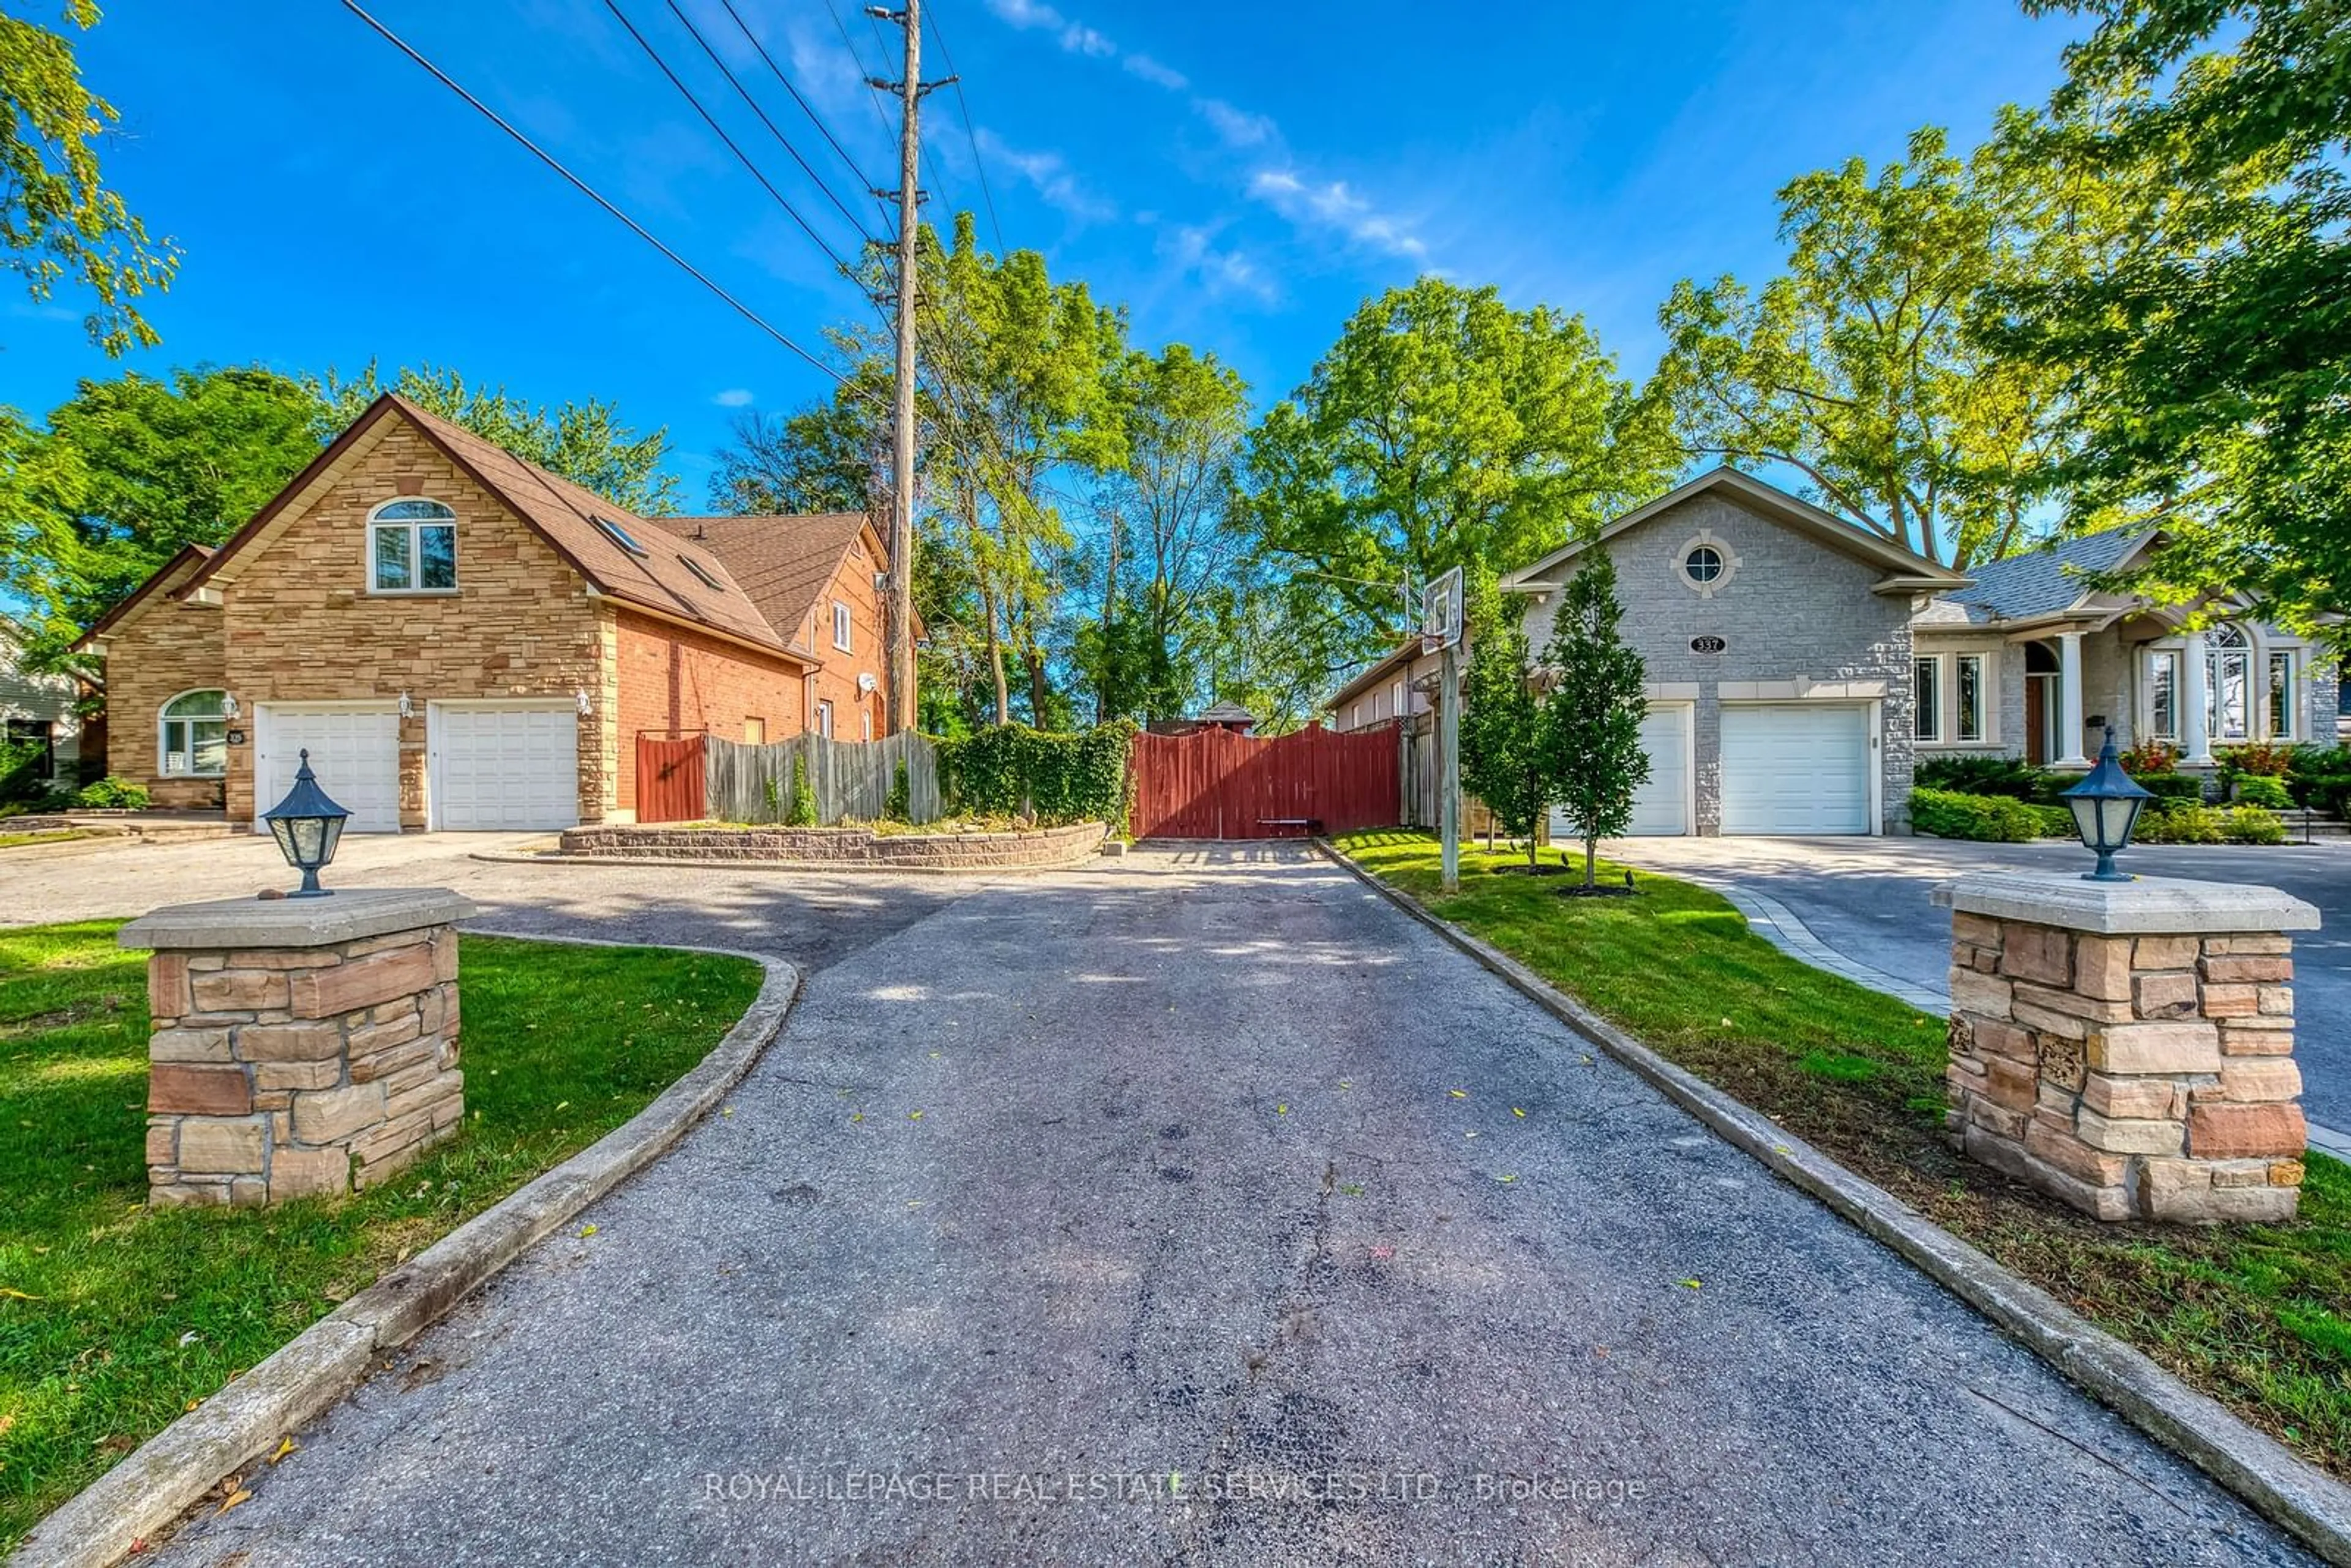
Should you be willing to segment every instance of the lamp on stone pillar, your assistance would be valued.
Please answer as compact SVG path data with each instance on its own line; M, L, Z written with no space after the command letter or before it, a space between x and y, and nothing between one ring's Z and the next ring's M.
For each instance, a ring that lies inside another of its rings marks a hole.
M2128 845L2137 819L2151 793L2135 782L2120 764L2112 726L2108 726L2096 766L2081 782L2063 792L2061 798L2071 810L2084 845L2098 856L2095 867L2082 879L2098 882L2128 882L2136 879L2116 869L2115 855Z
M2082 748L2085 731L2083 686L2082 634L2076 631L2060 632L2060 753L2052 765L2061 768L2086 767L2090 764Z
M307 747L299 752L300 762L296 780L284 799L263 815L287 862L303 873L302 885L287 897L302 898L331 895L319 883L318 872L332 861L349 813L325 795L309 766Z

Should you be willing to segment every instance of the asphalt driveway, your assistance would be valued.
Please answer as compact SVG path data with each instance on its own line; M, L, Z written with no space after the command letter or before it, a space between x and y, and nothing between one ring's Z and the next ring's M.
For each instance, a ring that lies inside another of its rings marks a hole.
M863 1562L1525 1562L1832 1564L2308 1562L2264 1523L2135 1434L1908 1267L1752 1164L1342 872L1293 847L1140 855L1079 873L914 887L853 883L887 910L814 976L787 1030L718 1117L511 1269L313 1428L238 1510L192 1526L160 1554L182 1564ZM541 883L547 927L760 946L736 922L750 894L671 874L630 894Z
M1724 881L1766 894L1786 905L1831 949L1916 985L1944 990L1949 974L1949 915L1928 902L1932 887L1972 870L2014 870L2077 873L2090 859L2076 844L1978 844L1923 837L1813 839L1639 839L1616 841L1607 852L1628 862L1693 879ZM2295 937L2296 1055L2306 1084L2303 1103L2312 1121L2351 1133L2351 844L2321 842L2307 847L2150 846L2126 851L2118 863L2138 874L2261 884L2283 889L2322 911L2322 928Z

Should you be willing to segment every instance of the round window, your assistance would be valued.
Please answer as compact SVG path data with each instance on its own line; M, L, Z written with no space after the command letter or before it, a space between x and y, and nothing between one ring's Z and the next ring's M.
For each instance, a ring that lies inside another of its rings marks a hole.
M1724 558L1717 549L1709 545L1699 545L1691 549L1683 560L1685 574L1695 583L1710 583L1719 579L1724 570Z

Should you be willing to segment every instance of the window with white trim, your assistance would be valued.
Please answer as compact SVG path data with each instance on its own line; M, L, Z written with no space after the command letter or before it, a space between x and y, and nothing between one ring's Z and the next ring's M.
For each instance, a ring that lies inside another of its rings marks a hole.
M374 593L422 593L452 591L456 588L455 514L441 501L405 497L376 506L369 515L370 589Z
M2208 633L2203 674L2205 685L2207 733L2210 739L2238 742L2249 738L2252 711L2250 644L2241 627L2223 622Z
M830 739L833 734L833 704L829 700L820 700L817 706L818 733Z
M862 740L872 741L874 730L872 712L868 708L861 712Z
M2268 731L2272 738L2290 740L2297 737L2298 689L2294 656L2291 650L2273 650L2268 656L2267 667L2268 676L2267 702Z
M1393 683L1391 690L1391 716L1399 719L1405 716L1406 706L1405 684L1401 677Z
M1954 656L1956 667L1954 685L1956 738L1959 743L1980 742L1986 737L1985 655L1979 653L1960 653Z
M853 652L852 608L845 602L835 601L831 604L832 624L832 642L836 649L844 652Z
M1938 743L1941 738L1941 661L1938 655L1921 655L1914 661L1914 735L1917 741L1929 744Z
M225 692L219 690L195 690L181 694L164 704L159 715L159 775L167 778L217 778L225 776L227 715Z
M2150 738L2176 741L2179 738L2179 652L2158 650L2148 653L2147 666L2147 734Z

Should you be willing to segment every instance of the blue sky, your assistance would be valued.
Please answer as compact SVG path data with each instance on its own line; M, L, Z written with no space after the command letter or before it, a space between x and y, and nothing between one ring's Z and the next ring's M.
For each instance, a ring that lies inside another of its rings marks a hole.
M1655 362L1655 308L1677 277L1776 269L1774 190L1791 176L1853 156L1894 157L1917 124L1946 123L1970 146L2001 102L2042 99L2074 22L2027 19L2003 0L1762 0L1490 7L1367 0L1353 5L935 0L930 8L968 96L970 131L948 93L932 98L927 138L934 215L980 204L974 144L1008 245L1042 249L1054 270L1129 307L1138 343L1183 340L1227 358L1269 402L1297 384L1361 300L1426 269L1584 314L1635 376ZM124 116L106 169L138 213L185 252L178 284L151 312L165 340L131 365L259 361L289 371L434 361L538 400L609 396L640 426L668 425L694 502L737 407L790 408L820 392L820 379L515 147L338 5L190 5L183 0L115 0L81 47L86 77ZM864 307L596 0L374 0L374 14L787 333L805 342ZM883 34L849 0L734 0L865 172L893 182L890 132L858 78L884 68ZM77 300L0 302L0 400L37 416L112 366L82 339ZM622 0L624 10L795 204L843 251L857 236L740 102L662 0ZM873 233L881 223L715 0L678 2Z

